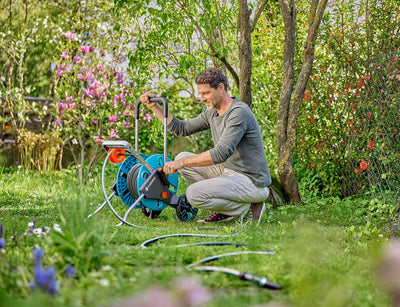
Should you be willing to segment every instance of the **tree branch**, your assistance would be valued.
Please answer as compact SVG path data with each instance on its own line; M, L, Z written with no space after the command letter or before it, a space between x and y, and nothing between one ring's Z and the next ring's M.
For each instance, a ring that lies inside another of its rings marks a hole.
M251 30L249 31L253 32L260 17L264 9L268 2L268 0L263 0L263 1L258 7L254 16L254 18L252 22L251 23Z

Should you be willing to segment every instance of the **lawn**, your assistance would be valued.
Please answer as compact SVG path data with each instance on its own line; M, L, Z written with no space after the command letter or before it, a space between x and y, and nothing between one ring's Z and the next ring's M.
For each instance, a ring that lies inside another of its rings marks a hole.
M68 169L50 173L24 172L20 167L0 168L0 222L3 226L5 243L0 250L0 306L7 306L229 306L387 306L391 304L390 296L378 281L378 270L386 243L390 241L391 228L385 215L390 205L368 198L356 198L341 200L337 198L320 199L305 195L303 206L269 207L260 225L249 222L218 223L210 229L201 229L203 225L196 222L182 223L177 221L174 209L168 206L156 220L149 220L138 210L132 210L128 221L146 228L116 226L119 222L107 206L84 223L85 218L103 202L100 167L96 169L88 183L82 186L77 183L74 171ZM186 267L204 258L229 253L238 253L203 264L223 268L229 268L262 276L283 286L280 290L264 289L258 285L221 272L198 271L199 266ZM55 288L41 287L35 279L34 265L38 249L44 254L39 260L43 272L53 275ZM158 236L189 233L207 235L208 237L173 236L153 243L144 248L139 247L145 241ZM243 243L247 245L193 245L200 242L218 242ZM127 209L116 196L112 202L120 215ZM112 184L113 170L107 172L107 186ZM199 211L199 218L206 216L209 212ZM180 185L177 195L182 194L185 187ZM38 233L41 226L47 235ZM263 253L247 253L251 251Z

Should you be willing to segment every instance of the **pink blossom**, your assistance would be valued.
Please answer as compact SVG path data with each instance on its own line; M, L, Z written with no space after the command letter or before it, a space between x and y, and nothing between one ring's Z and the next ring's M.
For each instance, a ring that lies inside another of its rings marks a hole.
M100 143L104 142L104 140L102 136L101 136L95 140L96 143Z
M80 48L83 54L84 55L89 52L90 47L88 46L82 46L84 45L80 46Z
M152 115L146 112L144 114L144 118L149 122L151 122L153 120Z
M82 59L77 55L75 55L72 59L72 60L74 63L78 63L78 64L82 62Z
M83 81L84 79L83 75L82 74L78 74L77 76L79 81Z
M102 58L105 54L106 53L102 50L100 53L100 54Z
M64 67L64 72L70 72L71 70L71 64L69 64Z
M67 96L69 97L66 97L67 102L70 103L72 102L73 98L72 96Z
M98 66L97 64L97 71L99 72L104 71L104 69L103 65L99 64Z
M112 121L112 123L116 121L117 120L117 116L115 115L109 115L109 119L111 123Z
M86 98L90 96L90 92L89 89L85 89L83 90L84 94L85 99Z
M61 57L65 59L69 59L70 58L66 51L64 49L61 54Z
M124 82L123 74L121 73L117 73L116 82L119 84L123 84Z
M94 76L91 72L87 72L89 73L86 73L86 81L89 82L94 78Z
M94 51L94 47L90 46L89 49L90 52L93 52Z
M131 123L129 122L123 121L123 126L125 127L129 127Z
M123 115L126 116L133 116L133 113L130 111L132 110L126 109L123 111Z
M61 65L60 64L57 68L57 72L56 75L57 77L61 77L62 76L64 71L64 67Z
M61 127L63 126L62 123L61 119L57 119L55 122L55 125Z
M90 93L91 97L93 97L97 99L100 99L106 96L107 86L107 85L102 84L98 81L96 80L91 84L90 89Z
M91 117L91 121L93 124L97 124L98 122L98 121L92 118Z
M73 33L69 31L66 32L61 34L67 37L67 39L72 40L74 40L77 36L77 34L75 33Z
M118 138L120 137L116 134L114 129L111 129L110 133L110 137L113 138Z

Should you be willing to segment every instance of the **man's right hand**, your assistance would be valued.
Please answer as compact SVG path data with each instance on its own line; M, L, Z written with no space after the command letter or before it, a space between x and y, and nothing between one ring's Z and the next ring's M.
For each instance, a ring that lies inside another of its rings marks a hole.
M150 108L151 108L157 105L157 102L150 102L150 98L156 97L157 96L153 93L146 91L140 96L140 101L144 104Z

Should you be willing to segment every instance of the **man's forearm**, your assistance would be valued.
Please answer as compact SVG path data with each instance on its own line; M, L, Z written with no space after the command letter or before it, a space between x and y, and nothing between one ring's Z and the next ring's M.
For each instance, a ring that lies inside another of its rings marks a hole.
M163 107L157 103L153 104L155 105L150 106L150 108L154 113L157 118L163 122L164 118L164 116ZM173 115L172 114L168 112L167 123L168 124L172 121L173 117Z
M214 165L214 163L212 159L209 151L207 151L199 154L181 159L182 161L183 167L197 167Z

